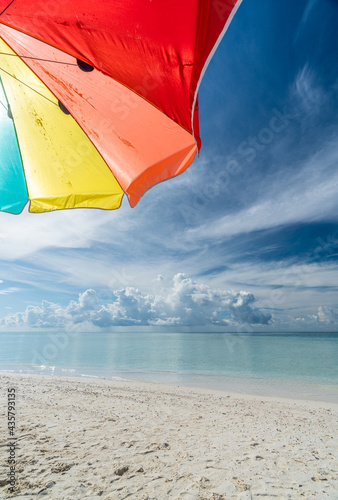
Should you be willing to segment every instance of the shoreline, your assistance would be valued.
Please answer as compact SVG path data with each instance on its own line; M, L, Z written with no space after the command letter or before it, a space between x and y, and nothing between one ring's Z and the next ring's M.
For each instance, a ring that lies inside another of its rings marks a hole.
M302 499L323 498L336 500L338 495L337 464L338 406L322 402L237 394L223 391L132 380L116 380L20 374L0 374L1 392L1 408L5 407L5 393L10 386L16 388L17 412L18 462L16 468L18 490L15 498L33 499L36 495L63 500L101 497L109 500L136 499L161 500L165 498L192 500L252 499L257 497ZM0 498L12 498L6 487L6 451L4 444L0 449ZM7 435L6 422L3 414L0 426L2 443Z
M338 408L338 384L325 384L319 381L317 383L306 381L283 379L268 379L248 377L228 376L207 376L199 374L182 374L178 376L169 372L134 372L130 371L120 372L114 376L76 373L76 370L70 369L57 368L58 372L54 374L52 367L44 367L38 374L26 371L18 372L9 370L0 372L0 376L4 375L60 378L63 379L93 380L123 381L132 383L157 384L164 386L185 388L204 391L211 393L215 391L241 397L265 398L285 401L312 402L318 404L324 404L328 407ZM44 370L50 370L50 373L45 373Z

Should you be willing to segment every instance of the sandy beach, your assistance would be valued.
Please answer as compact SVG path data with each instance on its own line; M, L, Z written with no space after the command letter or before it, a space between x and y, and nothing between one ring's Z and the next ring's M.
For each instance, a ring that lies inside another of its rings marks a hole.
M83 379L11 374L1 376L1 391L0 498L52 498L65 500L87 498L160 500L168 498L190 500L206 500L272 498L285 499L338 499L337 447L338 425L338 405L316 402L288 400L238 395L224 392L123 380ZM7 414L7 395L10 388L15 388L16 411L15 494L8 492L8 476L9 438Z

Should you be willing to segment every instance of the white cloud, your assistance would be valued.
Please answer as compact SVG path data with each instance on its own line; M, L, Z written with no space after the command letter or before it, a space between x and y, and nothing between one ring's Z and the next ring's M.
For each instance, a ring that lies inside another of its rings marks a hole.
M9 288L0 290L0 295L7 295L13 293L18 292L20 289L16 287L9 287Z
M264 230L284 225L305 222L310 222L327 218L337 219L337 204L338 172L334 167L337 163L338 149L336 144L328 143L324 149L313 156L304 160L294 167L294 172L288 172L283 179L279 177L262 179L260 188L263 195L255 202L236 213L218 217L212 222L187 230L186 236L190 240L197 241L208 238L217 240L241 234L260 230Z
M74 249L89 248L93 242L111 240L111 227L124 228L124 217L130 207L123 207L116 211L108 211L89 209L82 209L62 210L38 214L29 213L27 208L19 215L14 215L2 212L0 214L0 259L9 260L23 259L42 251L59 248ZM114 243L119 244L118 237Z
M256 299L253 294L246 291L235 292L230 290L213 289L205 284L196 282L184 274L180 273L174 276L171 288L164 290L157 295L146 294L136 288L130 287L113 291L113 301L107 305L100 304L96 292L90 289L79 295L79 299L71 302L65 307L43 300L41 306L28 306L25 311L7 315L1 322L2 327L61 328L70 328L81 325L90 325L102 328L117 326L184 326L188 327L219 326L234 326L246 323L254 325L261 324L268 325L271 319L271 315L254 307Z
M301 71L297 75L294 85L294 92L302 109L302 111L310 115L317 113L321 109L327 98L325 91L316 83L316 77L313 71L312 72L306 64Z
M315 12L315 7L319 4L319 0L309 0L305 8L297 30L295 35L295 39L297 42L297 40L301 35L303 33L307 26L307 24Z
M311 332L318 331L330 332L337 331L338 323L338 307L322 306L318 306L315 314L305 314L305 310L302 316L284 315L280 320L280 325L284 325L288 331L298 331L298 330Z
M164 280L164 277L161 275L159 273L153 281L154 282L160 282Z
M321 306L318 308L318 312L317 317L320 322L328 324L333 324L337 325L338 323L338 310L335 310L330 307L325 306Z

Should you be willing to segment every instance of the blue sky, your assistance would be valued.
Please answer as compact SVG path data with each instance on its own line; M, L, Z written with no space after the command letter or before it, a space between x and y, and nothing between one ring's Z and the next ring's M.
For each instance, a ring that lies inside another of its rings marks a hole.
M338 200L338 39L336 35L338 4L336 0L244 0L208 68L200 89L200 119L202 142L200 158L181 176L158 185L145 194L133 210L125 199L119 211L73 210L42 214L0 215L0 319L3 329L58 328L88 330L120 328L189 331L336 331L338 326Z

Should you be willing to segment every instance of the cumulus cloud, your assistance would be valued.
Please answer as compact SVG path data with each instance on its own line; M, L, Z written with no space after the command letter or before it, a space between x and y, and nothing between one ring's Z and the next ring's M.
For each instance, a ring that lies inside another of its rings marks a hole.
M162 275L158 274L157 277L152 281L155 282L160 282L164 280L164 277Z
M80 294L77 301L73 300L65 307L44 300L40 306L28 306L25 311L8 315L0 321L3 327L60 328L69 328L80 325L90 325L102 328L126 326L168 326L205 327L213 325L220 326L234 326L246 323L251 324L269 324L271 320L271 315L260 310L254 306L256 300L253 294L246 291L235 292L230 290L214 289L205 284L196 282L186 275L179 273L174 276L172 286L156 295L144 293L137 288L129 287L113 291L111 303L103 305L99 301L95 290L90 289Z
M310 331L336 331L338 324L338 308L326 306L319 306L316 313L310 314L294 318L290 316L288 320L289 331L291 326L297 327L297 325L302 329Z
M320 322L328 324L337 324L338 322L338 311L331 308L332 307L324 306L320 306L318 309L318 313L316 317Z

